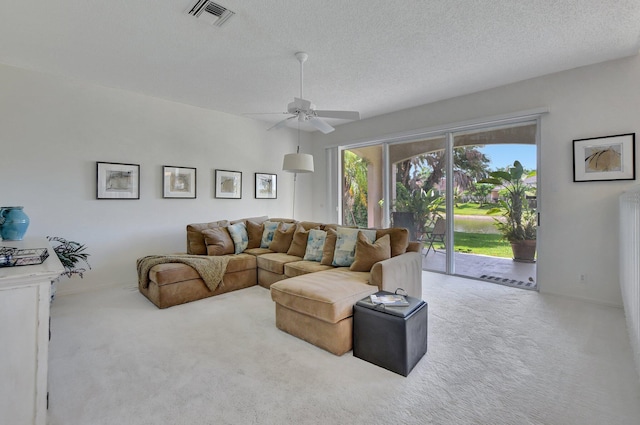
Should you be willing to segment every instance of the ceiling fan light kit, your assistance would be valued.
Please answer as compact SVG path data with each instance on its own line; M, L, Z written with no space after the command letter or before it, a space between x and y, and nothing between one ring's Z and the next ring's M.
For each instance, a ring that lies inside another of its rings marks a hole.
M322 110L317 110L315 105L308 100L304 99L303 94L304 63L308 58L308 54L304 52L298 52L294 54L300 64L300 97L295 97L293 102L288 104L286 114L290 114L291 116L280 121L267 130L283 128L291 120L296 118L299 123L307 122L316 129L326 134L336 130L322 118L328 118L350 120L360 120L360 113L356 111Z

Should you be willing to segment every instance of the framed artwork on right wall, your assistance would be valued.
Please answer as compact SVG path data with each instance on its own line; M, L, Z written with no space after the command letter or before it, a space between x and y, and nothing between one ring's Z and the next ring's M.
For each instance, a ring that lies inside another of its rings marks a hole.
M574 182L624 180L635 180L635 133L629 133L610 136L573 140L573 156Z

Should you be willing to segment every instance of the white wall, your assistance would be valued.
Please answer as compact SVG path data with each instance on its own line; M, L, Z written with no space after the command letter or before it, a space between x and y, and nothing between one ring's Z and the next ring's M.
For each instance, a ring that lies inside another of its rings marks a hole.
M572 296L609 304L622 305L618 278L618 195L638 182L632 181L573 183L572 165L572 140L576 139L634 132L640 133L638 114L640 110L640 56L627 58L563 72L370 119L344 125L328 135L314 134L312 143L318 171L314 176L314 219L322 221L325 203L324 146L343 145L358 140L372 139L386 135L543 107L550 109L542 119L541 162L539 173L541 224L538 235L539 258L537 280L541 291ZM579 274L586 274L587 283L579 283Z
M93 269L84 278L62 279L59 291L108 284L136 284L135 260L142 255L185 251L186 224L261 215L276 217L291 217L293 175L281 171L283 154L295 151L296 133L289 129L267 132L268 125L257 121L130 93L0 65L0 206L22 205L32 221L26 237L55 235L87 244ZM141 165L141 183L140 200L96 200L96 161L132 163ZM161 165L197 167L197 199L162 199ZM242 200L214 199L213 169L243 171ZM254 200L254 172L278 173L278 198L274 200ZM310 175L298 175L295 218L309 218L311 205ZM302 151L308 152L308 134L303 134Z

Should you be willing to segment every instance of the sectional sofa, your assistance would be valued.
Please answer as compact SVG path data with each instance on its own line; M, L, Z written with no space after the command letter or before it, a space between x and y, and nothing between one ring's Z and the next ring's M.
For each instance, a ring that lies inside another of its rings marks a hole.
M187 255L192 256L225 256L226 267L220 283L213 287L189 264L170 261L155 265L139 281L139 291L159 308L165 308L256 285L269 289L276 306L276 326L282 330L338 355L351 349L352 308L357 301L379 290L394 291L401 287L409 296L422 298L420 243L410 242L407 228L377 229L356 229L336 225L261 216L230 221L226 220L207 223L196 223L187 225Z

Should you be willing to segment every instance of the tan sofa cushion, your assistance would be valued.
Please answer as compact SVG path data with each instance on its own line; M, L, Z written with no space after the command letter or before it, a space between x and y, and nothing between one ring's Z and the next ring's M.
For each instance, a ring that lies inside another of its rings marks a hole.
M239 222L244 222L251 221L258 224L262 223L267 220L269 220L268 216L264 215L266 216L261 216L251 217L234 220L229 222L229 224L235 224Z
M234 244L227 227L216 227L218 228L206 229L201 232L204 235L207 248L207 255L213 256L217 256L229 254L234 254Z
M260 248L261 240L263 232L263 223L258 223L250 220L246 220L246 225L248 237L248 242L247 249Z
M274 252L267 248L261 248L257 247L259 248L250 248L245 250L244 253L249 254L256 256L262 255L265 254L272 253Z
M280 223L274 233L273 239L269 246L269 249L275 252L283 253L287 253L293 239L296 229L296 225L291 225L286 228L284 223Z
M200 275L191 267L182 263L164 263L152 267L149 273L149 279L159 285L170 284L177 282L200 278ZM235 255L231 255L226 270L225 275L227 274L246 270L255 269L257 264L255 256L247 254L239 254Z
M301 224L297 224L296 229L294 233L292 242L286 254L304 257L307 245L309 235L309 231L314 227L307 229Z
M273 301L292 310L308 315L329 323L336 323L353 315L353 305L359 300L378 291L377 287L364 283L357 274L341 273L334 270L329 270L283 280L273 284L270 288Z
M274 222L283 222L289 224L297 223L295 219L285 218L270 218L267 220Z
M336 243L337 239L337 233L334 229L330 228L326 229L327 233L323 249L323 253L321 263L323 265L332 265L335 248Z
M288 277L294 277L310 273L327 270L333 269L333 266L322 265L316 261L311 261L303 260L301 261L292 262L284 264L284 274Z
M256 257L257 261L257 265L260 269L268 271L274 273L284 275L284 264L296 261L300 261L303 259L300 257L288 255L284 253L270 253Z
M316 229L320 229L323 225L322 223L305 221L301 221L301 222L296 223L304 228L304 230Z
M374 243L370 243L365 235L361 232L358 232L354 260L350 267L350 270L355 271L370 271L372 266L377 262L391 258L390 236L387 234L378 239Z
M194 223L186 226L187 234L187 253L193 255L207 255L207 248L202 231L206 229L220 227L224 227L229 225L229 220L222 220L220 221L205 223Z
M376 240L387 234L390 236L391 253L391 257L394 257L398 255L404 254L407 250L409 242L409 231L405 228L389 228L385 229L377 229L376 234Z

